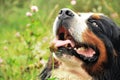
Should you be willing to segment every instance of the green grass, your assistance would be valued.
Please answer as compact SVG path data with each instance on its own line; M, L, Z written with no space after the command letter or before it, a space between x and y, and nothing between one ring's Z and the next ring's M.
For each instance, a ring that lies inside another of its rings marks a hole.
M15 0L0 0L0 48L0 60L4 60L0 63L0 80L37 80L40 72L43 67L44 63L46 62L50 53L49 49L50 43L53 37L52 34L52 27L54 20L58 13L61 8L67 7L72 9L77 12L100 12L104 13L113 19L116 23L120 24L120 17L119 12L120 14L119 5L120 1L118 0L111 2L109 0L103 1L105 0L98 0L100 1L94 0L87 0L89 1L83 0L77 0L77 4L76 5L72 5L70 4L70 0L58 0L60 1L54 0L30 0L32 1L25 0L27 1L21 0L23 1ZM38 12L32 12L34 16L29 17L25 16L26 12L30 11L31 13L30 6L34 5L38 6L39 10ZM56 78L51 78L47 80L59 80Z

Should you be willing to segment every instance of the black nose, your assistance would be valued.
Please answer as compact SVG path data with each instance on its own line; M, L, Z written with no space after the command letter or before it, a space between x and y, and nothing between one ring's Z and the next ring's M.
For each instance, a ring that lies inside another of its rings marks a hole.
M68 19L73 17L74 15L72 11L69 9L65 8L60 10L58 18L62 20L64 19Z

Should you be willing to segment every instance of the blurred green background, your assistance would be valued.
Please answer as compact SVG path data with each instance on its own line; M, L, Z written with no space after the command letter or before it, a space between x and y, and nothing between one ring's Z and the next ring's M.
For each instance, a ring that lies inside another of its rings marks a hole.
M45 64L50 54L49 47L50 42L53 38L52 33L52 27L54 20L58 13L61 8L65 8L66 7L71 9L75 11L76 12L98 12L103 13L108 16L112 19L119 25L120 23L120 8L119 10L120 4L120 0L58 0L9 0L0 0L0 80L37 80L39 74L41 70ZM35 6L39 7L37 12L31 11L31 6ZM33 15L31 16L25 15L28 11L29 12ZM53 80L55 79L50 79Z

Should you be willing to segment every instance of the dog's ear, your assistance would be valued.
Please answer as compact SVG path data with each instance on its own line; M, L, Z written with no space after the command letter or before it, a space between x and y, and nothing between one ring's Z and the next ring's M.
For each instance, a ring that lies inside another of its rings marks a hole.
M51 73L53 69L55 69L59 67L60 63L59 61L52 57L54 56L51 54L47 63L45 67L42 71L39 76L41 80L46 80L51 77L52 73Z
M52 60L53 62L52 58L52 54L49 58L49 59L45 67L42 71L39 76L40 80L46 80L51 76L52 66Z
M100 19L96 20L98 21L98 24L100 24L100 27L105 35L107 35L110 40L111 40L114 45L118 44L117 45L119 44L120 47L120 29L113 20L105 16L101 16Z
M110 34L108 35L110 39L111 40L114 47L117 51L120 51L120 29L116 24L114 21L111 21L113 20L107 17L103 16L101 19L101 20L103 24L106 29L105 29L107 34Z
M105 16L101 16L101 18L97 21L100 21L100 25L103 30L104 33L111 39L115 39L119 37L120 32L118 27L115 22L111 19Z

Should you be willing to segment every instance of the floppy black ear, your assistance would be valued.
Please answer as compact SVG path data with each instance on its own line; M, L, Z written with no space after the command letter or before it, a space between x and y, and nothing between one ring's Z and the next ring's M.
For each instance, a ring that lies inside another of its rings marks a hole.
M103 26L107 36L108 36L113 44L114 48L118 51L120 51L120 28L116 25L114 21L113 22L110 18L103 16L102 16L100 20L104 26Z
M53 59L52 61L52 55L51 55L45 67L42 71L39 76L40 80L47 80L51 75L52 67L52 63Z
M52 70L53 69L54 69L58 68L60 63L59 62L59 61L54 58L53 58L52 54L51 54L47 63L45 67L42 71L39 76L40 80L46 80L51 77L52 73L51 74Z

